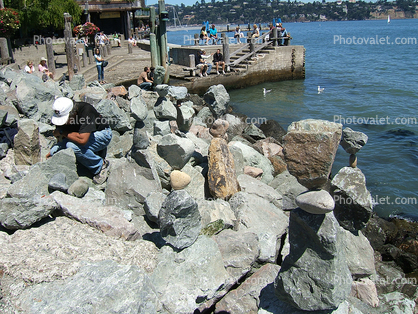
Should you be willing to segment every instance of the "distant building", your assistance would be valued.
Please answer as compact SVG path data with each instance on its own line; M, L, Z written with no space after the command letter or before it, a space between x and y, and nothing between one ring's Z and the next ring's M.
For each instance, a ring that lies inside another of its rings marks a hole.
M107 0L103 1L89 0L76 0L76 1L84 11L84 22L89 18L91 22L98 26L101 30L107 34L110 34L115 32L124 34L127 39L131 34L131 30L141 26L141 24L149 20L149 11L141 10L145 8L145 0L136 0L132 1L126 0Z

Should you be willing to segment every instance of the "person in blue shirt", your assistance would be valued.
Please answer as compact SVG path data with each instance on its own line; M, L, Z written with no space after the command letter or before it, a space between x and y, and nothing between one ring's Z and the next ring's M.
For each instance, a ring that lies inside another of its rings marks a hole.
M217 29L216 29L214 24L213 23L209 31L209 38L212 39L212 43L215 44L216 44L218 40Z

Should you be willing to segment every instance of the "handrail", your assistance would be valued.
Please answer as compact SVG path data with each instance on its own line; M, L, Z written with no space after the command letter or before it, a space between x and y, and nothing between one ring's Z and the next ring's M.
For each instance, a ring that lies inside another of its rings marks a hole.
M272 42L267 42L267 41L262 43L253 51L251 51L243 56L242 56L230 64L230 65L235 66L242 62L243 61L249 58L255 53L264 48L267 46L272 44ZM248 43L242 47L230 54L230 57L242 51L246 48L249 48L250 44ZM263 40L264 41L267 35L271 33L270 31L265 33L262 36L257 38L257 41Z

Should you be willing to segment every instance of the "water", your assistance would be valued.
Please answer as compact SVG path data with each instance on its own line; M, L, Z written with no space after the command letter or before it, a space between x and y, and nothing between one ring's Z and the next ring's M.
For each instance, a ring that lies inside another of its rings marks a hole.
M374 210L383 218L396 213L417 220L418 216L417 176L418 172L418 126L417 122L418 86L416 73L418 69L418 61L416 57L418 20L394 20L388 25L386 20L374 21L363 21L300 23L291 23L284 25L293 38L292 45L304 45L306 49L306 80L268 83L240 90L230 91L231 103L235 110L252 118L264 118L277 120L285 129L293 121L310 118L321 119L343 123L344 127L348 127L366 133L369 138L368 142L358 154L358 166L366 176L368 189L377 203ZM348 165L348 155L340 146L333 168L333 175L342 167ZM184 32L170 32L168 38L170 43L183 44ZM415 41L403 45L391 44L398 37L405 41L409 38L415 37ZM354 37L363 39L363 44L347 44ZM262 87L273 90L263 98ZM325 88L324 93L318 94L317 85ZM370 44L372 37L376 42L376 35L381 44ZM189 31L192 37L196 30ZM386 121L375 121L377 117ZM353 123L353 117L360 123ZM340 39L346 39L346 45Z

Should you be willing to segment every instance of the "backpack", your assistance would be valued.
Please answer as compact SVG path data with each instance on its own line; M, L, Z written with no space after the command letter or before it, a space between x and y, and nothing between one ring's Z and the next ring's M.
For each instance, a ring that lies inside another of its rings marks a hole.
M17 133L18 133L18 129L17 128L9 127L3 127L1 128L0 129L0 143L7 143L9 147L13 147L14 145L14 138Z

